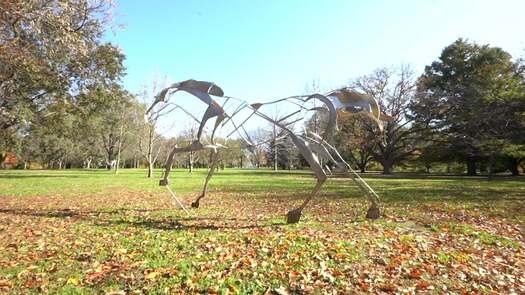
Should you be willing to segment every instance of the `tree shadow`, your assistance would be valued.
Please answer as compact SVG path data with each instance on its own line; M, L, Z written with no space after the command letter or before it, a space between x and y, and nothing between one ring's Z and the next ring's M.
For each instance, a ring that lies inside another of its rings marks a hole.
M384 174L377 172L358 173L362 178L379 179L428 179L451 180L474 180L478 181L487 179L488 175L481 174L473 176L471 176L464 174L458 174L436 173L419 173L401 172L397 172L393 174ZM493 180L525 180L525 176L514 176L510 174L497 174L493 176ZM340 176L336 176L336 178Z
M0 213L10 214L15 215L20 215L38 217L45 217L52 218L57 217L61 218L79 216L81 215L80 212L74 210L68 209L45 210L22 209L8 209L0 208Z
M284 226L284 222L274 222L262 224L255 223L247 224L245 222L252 222L251 220L242 218L203 218L170 218L170 220L148 220L132 221L123 219L95 222L94 224L98 226L109 227L117 225L121 225L151 229L177 231L200 230L206 230L251 229L274 227ZM203 224L198 223L192 224L186 224L182 221L197 221L206 222ZM217 221L217 223L206 223L208 221ZM224 223L225 221L229 222L233 221L233 224Z
M268 176L282 176L284 175L291 176L295 175L300 176L309 176L314 174L309 170L279 170L275 171L266 169L262 170L251 169L247 170L242 170L223 170L217 171L215 175L226 176L234 176L245 175L252 176L250 175L257 176L265 175Z
M73 217L84 217L95 218L96 215L109 214L115 214L124 213L128 211L139 212L149 212L160 211L163 209L141 209L125 208L121 208L110 210L76 210L67 208L61 209L38 210L25 208L12 208L8 209L0 208L0 213L19 215L31 216L38 217L47 217L52 218L56 217L60 218Z
M0 179L21 179L42 178L85 178L85 175L81 175L81 174L77 175L73 174L57 174L55 175L43 174L0 174Z
M166 211L161 209L138 209L120 208L113 210L86 211L67 209L39 210L24 208L8 209L0 208L0 213L26 216L50 218L66 218L78 221L84 221L91 222L97 226L109 227L122 225L149 229L182 231L193 230L212 230L235 229L251 229L281 226L286 223L274 221L267 223L268 220L255 220L247 218L197 217L190 217L162 216L157 218L136 216L139 220L128 220L121 216L116 219L109 217L104 217L104 215L108 215L125 214L130 211L144 213L158 211ZM212 221L217 223L208 223Z

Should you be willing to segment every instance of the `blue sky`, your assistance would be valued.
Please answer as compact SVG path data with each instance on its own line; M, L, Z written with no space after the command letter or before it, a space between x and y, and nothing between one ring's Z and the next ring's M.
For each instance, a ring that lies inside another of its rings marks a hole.
M436 0L372 1L277 1L263 0L247 1L197 1L142 1L117 1L115 21L126 26L121 30L107 34L106 39L122 48L126 55L127 76L123 81L128 91L137 92L143 84L150 84L153 79L165 76L171 81L194 79L213 81L222 87L228 95L251 99L267 99L304 93L306 84L317 79L324 90L342 86L354 77L368 73L379 67L409 63L418 74L425 66L437 58L443 48L459 37L504 48L514 56L523 56L525 52L525 16L525 1L442 1Z
M106 35L106 39L120 47L126 54L127 75L124 79L124 86L133 93L138 93L143 85L151 85L153 80L165 77L171 82L193 79L211 81L222 87L226 95L242 98L251 102L264 101L297 94L305 94L307 85L318 80L322 92L344 86L350 79L369 73L379 67L409 64L419 76L425 66L437 59L444 47L461 37L480 43L502 47L514 56L525 56L525 16L525 1L499 1L391 0L346 1L276 0L197 0L177 1L163 0L149 1L119 0L115 13L116 24L123 24L126 28ZM170 136L179 134L192 120L182 114L165 117L160 133ZM175 99L199 118L205 107L198 100L178 95ZM263 120L250 120L246 127L251 130L268 125Z

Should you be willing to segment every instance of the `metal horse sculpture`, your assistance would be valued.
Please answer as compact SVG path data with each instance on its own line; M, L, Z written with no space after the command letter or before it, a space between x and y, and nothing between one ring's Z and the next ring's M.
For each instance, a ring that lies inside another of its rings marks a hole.
M255 145L242 125L254 115L259 117L279 127L292 141L309 165L317 181L316 185L300 206L287 212L287 223L294 223L298 222L304 209L312 199L320 190L328 177L332 173L328 165L323 167L321 159L334 163L338 171L351 178L366 195L370 204L367 214L367 218L375 219L380 217L379 200L378 196L374 191L344 160L339 153L328 141L337 127L337 115L365 114L377 123L380 131L383 127L382 122L392 119L382 113L376 100L369 96L343 88L330 92L325 95L317 94L289 97L266 103L250 103L225 95L222 89L213 83L203 81L187 80L182 82L175 83L164 89L156 96L154 102L146 112L150 113L156 104L161 102L166 103L169 97L178 91L184 91L196 97L208 106L201 120L194 119L200 123L196 138L191 144L182 147L176 146L172 149L167 160L163 177L160 181L160 186L166 186L182 208L187 211L169 188L169 176L175 155L180 153L193 152L206 149L211 151L211 163L202 192L190 205L198 209L200 200L206 196L209 182L215 172L219 157L219 149L224 148L222 145L215 143L214 136L219 127L231 122L235 129L230 135L236 131L245 142L248 149ZM303 111L327 111L327 123L323 133L319 134L309 131L297 132L292 127L292 123L298 121L288 122L286 120ZM286 101L291 103L300 109L282 118L275 120L261 111L262 106ZM226 99L225 104L230 100L242 101L240 105L229 115L224 109L212 96ZM207 122L215 117L215 119L208 145L202 142L204 128ZM249 115L239 124L235 124L234 117L242 110L249 110ZM307 109L304 104L313 100L320 101L323 106ZM191 114L184 110L187 114Z

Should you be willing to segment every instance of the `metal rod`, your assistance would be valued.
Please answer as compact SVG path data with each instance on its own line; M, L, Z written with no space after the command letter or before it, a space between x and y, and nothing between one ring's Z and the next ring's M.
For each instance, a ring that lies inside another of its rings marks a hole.
M177 197L175 193L170 189L168 185L166 185L167 190L171 193L172 196L183 210L184 210L187 215L191 215L190 214L184 206Z

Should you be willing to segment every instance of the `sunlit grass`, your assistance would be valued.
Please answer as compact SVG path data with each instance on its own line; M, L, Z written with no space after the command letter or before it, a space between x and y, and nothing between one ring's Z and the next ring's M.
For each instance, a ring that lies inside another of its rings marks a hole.
M500 293L521 292L510 283L523 278L521 259L524 247L520 233L523 227L525 191L523 178L494 179L453 177L395 178L371 174L364 176L381 197L384 217L375 221L365 220L366 199L350 179L331 178L322 192L307 208L300 224L287 225L283 214L301 202L316 182L308 171L284 171L227 169L218 172L211 182L209 196L187 215L172 201L165 188L158 186L159 170L152 179L147 179L145 170L125 170L116 175L104 170L0 171L0 249L0 292L17 293L28 291L35 293L90 294L117 291L127 293L174 293L182 290L187 293L263 293L269 290L286 290L291 293L332 291L337 293L376 292L387 290L425 290L461 292L495 290ZM187 206L200 190L206 173L203 168L190 175L186 170L175 170L170 185ZM506 276L486 276L479 280L479 268L497 270ZM456 265L470 275L462 280Z

